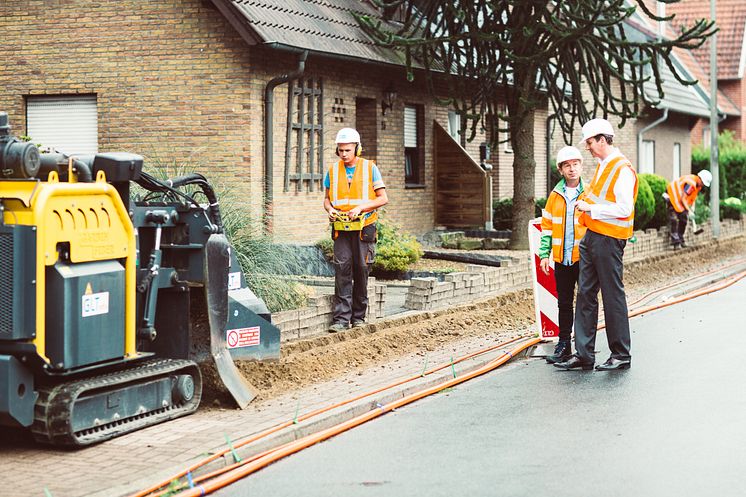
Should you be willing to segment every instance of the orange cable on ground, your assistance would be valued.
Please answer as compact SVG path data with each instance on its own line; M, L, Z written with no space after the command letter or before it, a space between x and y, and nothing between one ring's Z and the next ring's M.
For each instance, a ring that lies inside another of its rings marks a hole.
M268 454L207 483L177 494L183 497L198 497L211 493L232 483L278 460L371 420L385 413L397 408L464 382L493 370L501 366L516 355L527 348L541 342L541 338L534 338L493 360L481 367L461 377L451 379L440 384L409 395L344 422L338 425L300 439L275 450Z
M412 381L459 363L479 355L484 354L527 337L528 336L520 336L495 345L470 353L455 360L430 369L418 375L409 377L339 402L310 412L299 416L294 420L287 421L266 429L244 440L233 445L234 450L266 437L299 422L304 421L310 418L364 398ZM201 467L231 452L231 448L227 448L211 455L166 479L132 495L129 497L145 497L167 486L174 480L183 477ZM160 491L152 497L158 497L164 493Z
M401 380L394 383L335 404L330 406L312 411L297 418L296 421L301 421L352 402L422 377L448 367L454 364L485 353L508 344L525 337L519 337L486 349L474 352L460 358L456 361L447 363L422 373L422 374ZM743 271L722 284L711 286L699 291L691 293L665 303L646 307L629 313L629 317L633 317L643 313L662 308L710 293L728 287L746 276L746 271ZM194 481L200 482L235 469L260 459L269 457L277 451L292 450L288 454L296 452L304 447L295 450L287 449L292 444L296 444L299 442L292 442L276 448L268 450L245 461L239 462L214 471L208 474L198 477ZM181 472L164 483L159 484L132 496L133 497L143 497L167 485L173 480L179 478L225 454L231 451L226 449L192 466L188 469ZM263 431L234 446L237 448L246 445L287 427L293 424L293 421L289 421ZM648 296L674 286L721 270L744 262L746 259L736 262L678 282L667 286L650 293L639 299L635 303L639 302ZM474 371L474 375L470 374L461 378L454 385L495 368L488 369L483 372L478 372L491 365L496 360L493 360L485 366ZM438 391L449 386L437 386L422 391L427 392L434 388L438 388ZM366 419L341 431L345 431L352 427L363 423L372 418L366 418ZM417 397L409 402L422 398L418 393L404 398ZM390 404L379 409L375 409L371 412L385 411ZM272 460L252 470L248 474L272 462L277 459ZM156 493L154 497L162 496L166 491ZM364 418L371 413L367 413L350 421L360 418ZM541 339L535 339L531 344L539 343ZM602 324L597 329L603 329L606 325ZM335 428L333 427L320 433L324 433ZM348 422L337 425L342 426ZM502 361L497 367L506 361ZM315 435L309 435L310 438ZM525 348L531 345L526 345Z

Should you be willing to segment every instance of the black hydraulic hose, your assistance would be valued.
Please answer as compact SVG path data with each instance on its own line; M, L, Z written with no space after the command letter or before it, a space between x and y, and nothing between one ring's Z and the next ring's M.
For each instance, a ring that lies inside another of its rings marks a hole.
M220 213L218 200L213 188L202 174L198 173L190 173L190 174L172 179L168 182L172 187L177 188L191 184L194 184L199 186L205 195L209 203L209 212L211 220L217 227L219 232L223 231L222 219Z

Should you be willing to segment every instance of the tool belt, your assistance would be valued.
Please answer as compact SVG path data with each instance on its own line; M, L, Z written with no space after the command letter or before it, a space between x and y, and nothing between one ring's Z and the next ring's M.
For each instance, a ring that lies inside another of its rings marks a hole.
M349 217L347 213L343 212L338 212L335 221L333 221L333 229L337 231L361 231L364 226L364 216L361 216L353 220Z

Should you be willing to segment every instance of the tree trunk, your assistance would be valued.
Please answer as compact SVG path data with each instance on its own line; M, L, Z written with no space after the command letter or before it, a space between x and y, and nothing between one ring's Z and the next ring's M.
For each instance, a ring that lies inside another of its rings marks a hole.
M510 243L510 248L517 250L528 250L529 246L528 237L528 222L534 218L535 201L534 197L535 173L536 165L534 155L534 132L535 110L531 109L520 109L511 124L511 139L513 146L514 157L513 168L514 189L512 221L512 231Z

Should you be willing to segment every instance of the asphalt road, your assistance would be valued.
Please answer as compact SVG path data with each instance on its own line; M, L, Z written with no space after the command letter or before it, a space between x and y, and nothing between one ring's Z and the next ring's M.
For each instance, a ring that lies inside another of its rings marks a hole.
M632 370L617 372L562 372L538 359L521 360L509 367L406 407L279 462L214 495L225 496L486 496L732 496L746 494L746 368L744 354L746 347L746 279L727 289L632 319ZM597 342L599 363L609 356L604 333Z

